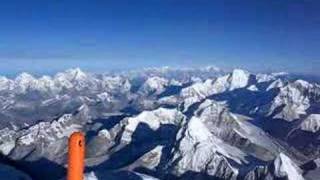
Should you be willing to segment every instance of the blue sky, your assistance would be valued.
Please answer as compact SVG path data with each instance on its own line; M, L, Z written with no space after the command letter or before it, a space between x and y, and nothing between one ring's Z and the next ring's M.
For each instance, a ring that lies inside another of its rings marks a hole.
M13 74L23 71L27 71L35 73L49 73L77 66L89 71L106 71L112 69L121 69L162 66L185 67L212 65L223 67L239 67L248 69L252 71L284 71L309 74L317 74L320 67L320 2L316 0L154 0L32 0L25 1L16 0L3 0L0 5L0 73L5 74Z

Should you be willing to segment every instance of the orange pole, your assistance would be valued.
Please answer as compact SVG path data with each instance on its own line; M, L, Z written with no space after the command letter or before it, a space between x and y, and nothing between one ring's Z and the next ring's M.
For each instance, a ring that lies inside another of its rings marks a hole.
M70 180L83 180L84 165L85 151L85 138L83 133L79 132L76 132L72 134L69 139L68 152L68 170L67 179Z

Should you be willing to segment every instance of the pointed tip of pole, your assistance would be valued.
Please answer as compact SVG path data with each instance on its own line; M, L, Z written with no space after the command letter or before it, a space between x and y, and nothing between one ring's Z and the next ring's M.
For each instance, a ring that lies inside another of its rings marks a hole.
M70 137L70 138L77 137L84 137L84 133L83 133L79 131L80 132L73 132Z

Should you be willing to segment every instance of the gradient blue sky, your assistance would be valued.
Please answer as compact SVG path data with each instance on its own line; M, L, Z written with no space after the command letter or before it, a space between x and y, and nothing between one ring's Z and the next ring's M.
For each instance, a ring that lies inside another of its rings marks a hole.
M123 69L156 66L167 66L180 67L214 65L222 67L237 67L246 68L253 71L285 71L298 73L317 74L320 67L320 1L316 0L2 0L0 4L0 73L5 74L13 74L23 71L30 71L34 73L49 73L77 66L89 71L106 71L112 69Z

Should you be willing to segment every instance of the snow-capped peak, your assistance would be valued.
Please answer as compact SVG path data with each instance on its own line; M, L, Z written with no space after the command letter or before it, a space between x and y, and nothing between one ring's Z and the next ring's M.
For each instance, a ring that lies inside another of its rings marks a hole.
M312 84L304 80L298 79L300 80L297 80L293 83L305 89L311 88L314 86Z
M298 87L295 81L294 83L290 83L280 89L280 93L274 98L271 109L272 111L278 107L284 105L286 105L281 112L280 112L275 116L278 118L282 118L286 120L291 121L300 117L300 115L303 115L307 113L306 111L310 106L311 105L309 97L304 93L305 87L301 88L299 84Z
M13 89L14 82L6 77L4 76L0 76L0 91L5 90L9 90Z
M201 121L201 120L195 117L192 117L189 122L188 124L187 131L187 135L192 141L193 139L194 144L198 142L200 142L208 140L212 135L210 132Z
M289 180L304 180L303 176L301 174L301 169L288 157L285 154L281 153L279 155L274 162L275 171L275 175L278 177L287 177L288 179Z
M231 87L230 85L230 90L233 90L238 88L242 88L248 85L250 76L250 73L247 71L240 69L235 69L231 74L230 79Z
M80 68L73 68L75 69L70 69L65 72L67 76L68 75L72 80L79 80L83 79L87 77L87 74L83 72Z
M267 90L268 91L275 88L282 88L284 86L284 82L280 79L278 79L274 81L267 87L266 91Z
M320 114L312 114L309 116L302 122L301 127L302 130L311 132L315 133L320 130Z
M31 74L24 72L22 73L16 77L15 81L21 83L19 82L23 83L21 82L28 82L36 80L35 79Z
M26 92L26 91L28 88L37 86L37 79L33 77L33 76L29 74L24 72L25 73L22 73L18 76L16 77L15 82L15 86L17 87L17 91L20 92Z
M207 66L202 69L205 71L211 72L209 71L217 72L221 72L222 71L219 67L215 66L214 66L210 65L212 66Z
M142 91L147 93L149 92L153 92L155 91L157 93L161 93L164 89L169 83L169 81L167 79L156 76L152 77L151 77L147 79L141 88Z
M77 68L73 69L69 69L64 72L60 72L55 75L54 79L57 80L61 81L65 81L68 80L66 81L80 80L87 77L86 73L84 73L80 68Z
M132 134L136 129L140 123L144 123L148 125L151 129L156 130L163 124L171 124L175 125L179 124L183 117L182 113L181 113L175 109L158 108L158 109L151 111L144 111L135 117L131 117L125 120L127 125L126 124L125 130L126 130L123 134L122 139L126 142L130 142Z
M276 77L285 76L289 75L289 73L287 72L275 72L270 74Z
M276 79L277 78L273 75L267 74L257 74L256 77L258 83L272 81Z

